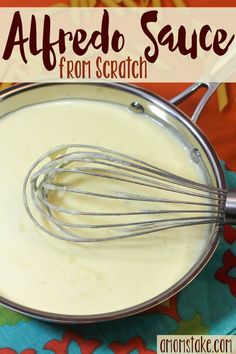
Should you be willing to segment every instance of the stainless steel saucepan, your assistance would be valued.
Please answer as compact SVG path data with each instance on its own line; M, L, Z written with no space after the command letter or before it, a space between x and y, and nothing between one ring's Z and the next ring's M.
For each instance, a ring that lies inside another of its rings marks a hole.
M149 92L136 87L124 84L104 83L91 83L62 82L58 83L44 83L22 84L10 87L0 93L0 118L9 113L32 104L57 100L78 98L96 101L110 102L127 107L137 113L137 118L140 113L146 113L154 119L161 120L170 127L182 138L189 143L194 154L201 159L201 162L205 167L212 185L224 189L226 186L224 175L220 162L212 146L200 129L195 124L203 108L217 87L217 83L199 83L191 85L189 88L176 97L168 101L160 97ZM14 303L4 297L0 297L0 304L27 315L37 318L62 323L88 323L116 319L134 314L150 308L167 299L179 291L193 279L206 264L212 255L220 239L222 231L222 225L214 224L211 228L211 232L208 243L201 257L188 273L169 289L141 304L114 312L92 315L65 315L43 312ZM206 87L206 91L191 118L190 118L175 106L202 87ZM236 207L236 192L229 192L226 205L226 221L235 221Z

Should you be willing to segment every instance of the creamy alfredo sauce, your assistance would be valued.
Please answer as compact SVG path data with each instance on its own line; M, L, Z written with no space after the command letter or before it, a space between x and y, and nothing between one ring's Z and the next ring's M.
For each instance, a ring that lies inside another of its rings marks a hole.
M119 310L133 306L153 298L173 285L190 270L202 253L208 239L209 226L201 226L172 230L121 241L86 244L78 244L57 240L40 231L30 220L25 210L22 199L22 187L25 176L33 162L40 156L57 145L78 143L104 146L133 156L196 181L204 182L204 178L199 169L198 165L191 161L189 150L164 127L143 115L133 113L123 107L99 102L76 100L66 100L30 106L7 115L0 120L0 159L1 163L0 188L1 201L0 206L0 295L19 304L53 313L78 315L99 314Z

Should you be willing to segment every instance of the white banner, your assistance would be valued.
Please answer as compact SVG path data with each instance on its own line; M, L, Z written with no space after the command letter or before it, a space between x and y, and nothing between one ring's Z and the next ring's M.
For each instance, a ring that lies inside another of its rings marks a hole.
M199 354L204 354L208 353L215 354L236 354L236 336L234 335L178 335L157 335L157 354L185 354L187 353L192 354L198 353Z
M236 47L235 28L236 8L85 8L0 8L0 82L29 82L43 80L74 79L82 81L169 82L197 82L201 81L214 82L236 82Z

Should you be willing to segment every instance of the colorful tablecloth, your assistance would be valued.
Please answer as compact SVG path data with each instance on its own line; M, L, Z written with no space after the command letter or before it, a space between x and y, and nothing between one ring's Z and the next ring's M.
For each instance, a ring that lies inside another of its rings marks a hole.
M31 319L0 306L0 354L14 354L18 353L27 354L41 353L72 354L108 353L131 354L141 353L143 354L156 353L156 334L236 334L236 229L226 225L221 242L210 262L191 284L171 299L147 312L132 317L105 323L86 325L57 325ZM228 186L236 189L236 84L222 85L221 89L228 99L222 102L220 91L215 94L203 112L198 123L214 146L223 164ZM31 0L0 0L0 6L99 6L110 5L107 0L97 0L82 2L86 0L35 0L32 4ZM139 0L137 4L143 6L174 6L183 5L191 6L220 6L236 6L236 1L230 0L180 0ZM187 84L143 84L141 85L167 98L171 98L184 88ZM181 108L190 115L199 98L198 94L185 102ZM116 5L123 6L127 5L126 0L113 0ZM4 88L8 84L3 84L0 88Z

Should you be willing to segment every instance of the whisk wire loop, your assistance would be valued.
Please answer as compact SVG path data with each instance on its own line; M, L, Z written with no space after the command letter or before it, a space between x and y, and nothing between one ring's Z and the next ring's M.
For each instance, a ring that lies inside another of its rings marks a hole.
M37 160L28 172L24 182L23 195L25 207L30 217L39 228L53 236L63 239L74 241L88 241L93 242L137 236L173 228L203 224L224 223L226 191L214 186L202 184L160 169L143 161L124 154L101 147L89 145L74 144L61 146L50 151ZM105 237L100 231L98 235L89 236L94 230L101 230L106 233ZM99 210L91 209L95 205ZM88 230L86 234L82 236L84 230ZM140 210L140 205L145 207ZM151 209L149 205L154 205ZM107 203L108 207L103 206ZM98 190L96 186L100 186Z

